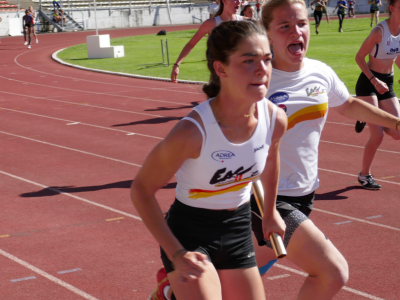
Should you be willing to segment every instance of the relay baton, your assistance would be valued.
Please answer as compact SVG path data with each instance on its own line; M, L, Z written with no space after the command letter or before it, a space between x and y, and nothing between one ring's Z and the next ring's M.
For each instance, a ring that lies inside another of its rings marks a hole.
M278 259L284 258L287 254L285 247L282 240L281 236L276 233L272 233L270 236L270 240L274 251ZM252 183L252 187L256 202L260 212L261 217L263 218L264 201L264 197L263 188L261 183L260 180L257 180Z

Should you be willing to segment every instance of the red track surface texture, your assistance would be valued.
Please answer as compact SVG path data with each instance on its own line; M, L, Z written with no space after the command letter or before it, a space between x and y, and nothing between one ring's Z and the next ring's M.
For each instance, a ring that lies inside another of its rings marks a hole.
M23 44L23 37L3 38L0 45L0 206L0 277L1 299L132 299L145 300L156 285L155 274L161 264L158 247L138 216L129 198L129 186L147 154L195 104L206 99L199 86L128 78L84 71L61 65L51 60L51 54L59 49L85 42L86 36L94 32L39 35L40 42L29 50ZM384 186L380 192L364 191L357 183L356 175L360 169L361 158L368 131L358 134L354 132L354 122L330 112L320 147L320 172L321 186L317 193L316 208L311 217L347 258L350 268L350 279L347 285L334 299L400 299L399 273L400 213L400 156L399 143L386 138L375 159L374 176ZM294 299L305 275L283 259L263 278L268 299ZM174 180L157 194L162 209L167 210L174 197ZM112 38L158 32L160 28L137 29L108 31ZM166 31L179 30L193 27L168 27Z

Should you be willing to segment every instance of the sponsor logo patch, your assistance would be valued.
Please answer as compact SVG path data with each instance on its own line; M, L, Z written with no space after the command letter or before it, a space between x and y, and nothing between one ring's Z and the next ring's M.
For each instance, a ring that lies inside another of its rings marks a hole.
M279 92L272 94L269 98L269 100L275 104L286 102L289 98L289 95L287 93L283 92Z
M235 156L233 152L225 150L220 150L213 152L212 155L211 155L213 159L220 162L224 162L227 159L231 159Z

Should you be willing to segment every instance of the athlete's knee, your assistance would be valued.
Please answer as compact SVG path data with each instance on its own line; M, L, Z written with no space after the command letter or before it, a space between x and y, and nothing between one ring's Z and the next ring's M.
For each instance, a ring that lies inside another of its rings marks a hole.
M327 286L331 287L333 289L339 289L343 287L347 282L349 278L349 268L346 260L345 260L343 256L342 258L335 260L331 265L328 272L324 276Z

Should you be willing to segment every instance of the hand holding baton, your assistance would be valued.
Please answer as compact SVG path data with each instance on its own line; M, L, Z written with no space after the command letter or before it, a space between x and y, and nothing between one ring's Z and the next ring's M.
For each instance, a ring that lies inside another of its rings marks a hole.
M287 255L287 253L281 237L281 236L276 233L272 233L270 236L270 240L275 253L278 259L283 258ZM261 183L260 180L259 180L252 182L252 187L253 191L256 201L258 207L262 218L264 217L263 213L264 205L264 197L263 188Z

